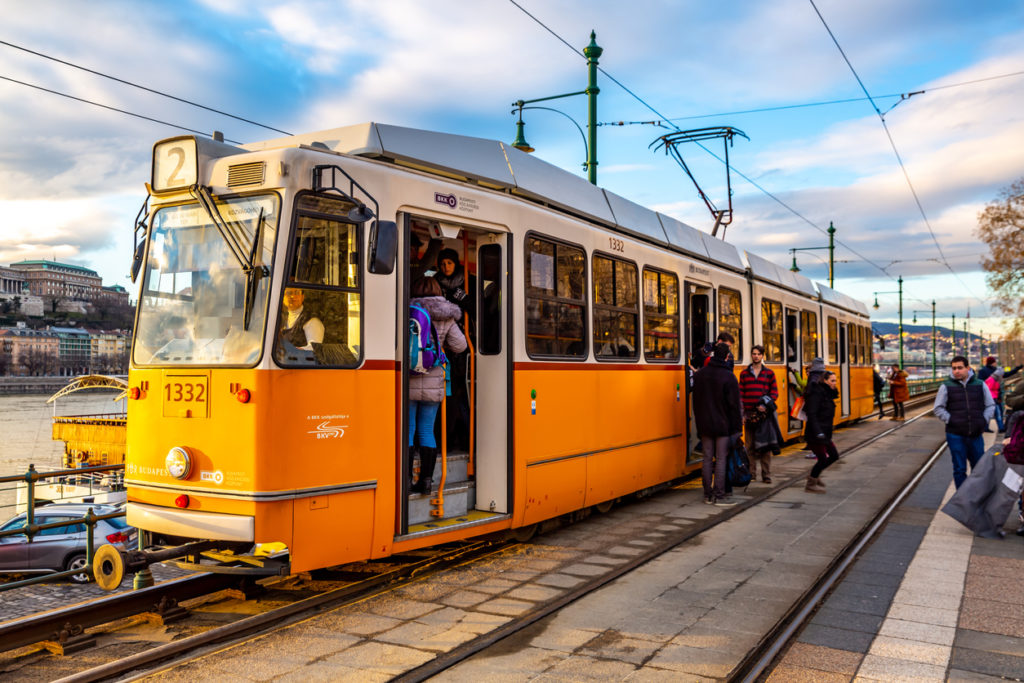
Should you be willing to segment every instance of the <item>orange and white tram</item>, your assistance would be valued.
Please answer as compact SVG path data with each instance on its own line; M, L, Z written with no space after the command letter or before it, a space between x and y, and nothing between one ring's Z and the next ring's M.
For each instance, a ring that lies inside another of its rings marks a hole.
M287 571L295 572L382 556L470 536L519 529L671 481L698 466L690 445L687 353L726 329L736 337L737 374L755 342L765 345L783 397L790 391L788 375L821 354L841 378L843 422L871 412L869 319L864 305L659 213L655 213L500 142L371 123L240 146L197 137L176 137L155 144L148 210L133 268L141 280L129 383L126 473L128 523L163 537L220 542L240 552L269 547L287 550ZM407 420L409 288L441 246L455 250L467 274L476 316L465 319L472 343L466 378L470 419L455 426L461 448L447 448L443 491L411 496ZM313 333L297 337L285 332L300 327ZM800 424L782 429L793 438Z

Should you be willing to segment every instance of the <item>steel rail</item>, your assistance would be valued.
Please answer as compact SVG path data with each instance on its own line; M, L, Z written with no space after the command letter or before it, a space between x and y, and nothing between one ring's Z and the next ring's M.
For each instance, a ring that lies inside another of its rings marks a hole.
M129 616L155 610L164 599L186 600L228 588L238 582L237 577L207 573L179 578L149 587L112 595L76 605L0 623L0 651L13 649L45 641L59 641L59 633L69 624L88 628Z
M779 491L795 484L806 477L806 473L800 473L736 506L725 509L716 515L694 523L683 533L612 569L607 573L589 580L563 595L544 604L540 607L491 631L439 655L434 659L391 679L401 683L417 683L433 677L504 639L519 632L669 551L765 500ZM841 458L846 457L893 433L906 423L900 423L847 449ZM930 410L905 421L912 422L928 415Z
M910 481L899 491L886 507L874 520L836 559L824 576L810 588L791 613L781 621L728 678L731 681L750 683L757 681L807 620L868 543L872 541L879 530L889 519L945 450L947 446L944 442L938 447Z
M196 649L215 645L222 646L228 640L238 641L264 631L274 630L308 616L312 612L334 607L366 597L376 590L413 581L424 573L463 563L497 551L507 545L507 541L480 541L443 550L418 562L406 564L363 580L299 600L293 603L185 638L58 679L56 683L86 683L102 680L152 665L188 652L188 660L197 657ZM164 668L182 663L176 660ZM145 675L152 675L156 670L148 670Z

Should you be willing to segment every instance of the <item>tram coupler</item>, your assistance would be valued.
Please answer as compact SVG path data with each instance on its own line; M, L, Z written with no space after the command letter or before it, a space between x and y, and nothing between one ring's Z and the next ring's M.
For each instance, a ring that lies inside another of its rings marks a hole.
M143 570L152 564L171 560L190 555L195 555L219 547L219 543L215 541L202 541L156 550L137 550L119 551L113 545L105 544L96 551L92 564L92 572L97 585L105 591L112 591L119 587L127 573L133 573Z

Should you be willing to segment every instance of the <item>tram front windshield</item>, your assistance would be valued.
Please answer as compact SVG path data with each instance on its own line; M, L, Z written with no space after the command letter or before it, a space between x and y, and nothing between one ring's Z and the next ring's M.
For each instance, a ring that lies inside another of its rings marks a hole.
M134 344L133 358L136 365L180 366L197 365L253 365L261 355L271 277L261 277L263 265L270 267L277 231L279 204L276 194L215 200L226 235L215 225L208 212L198 203L162 208L154 214ZM242 265L252 253L253 275L247 276ZM245 319L247 297L251 308L247 326ZM242 246L241 258L235 253ZM252 250L254 238L259 244Z

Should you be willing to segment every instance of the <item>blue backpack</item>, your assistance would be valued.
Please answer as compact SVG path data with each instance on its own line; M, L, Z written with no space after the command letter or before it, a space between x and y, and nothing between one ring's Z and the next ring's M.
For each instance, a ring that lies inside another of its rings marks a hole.
M448 364L443 350L440 346L436 330L432 324L429 312L421 305L413 303L410 307L409 328L410 341L409 345L410 353L410 360L409 367L412 374L421 375L426 374L435 367Z
M743 444L737 439L731 446L727 459L726 475L730 485L736 488L743 488L749 485L753 477L750 470L749 459Z

